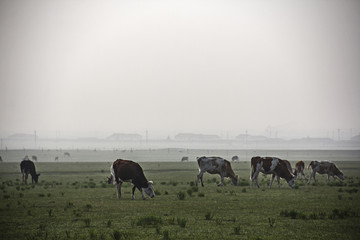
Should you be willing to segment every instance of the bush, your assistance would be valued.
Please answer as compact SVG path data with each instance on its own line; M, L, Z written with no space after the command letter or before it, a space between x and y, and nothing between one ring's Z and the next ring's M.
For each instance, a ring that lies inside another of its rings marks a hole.
M178 191L177 198L180 200L184 200L185 198L185 193L181 191L179 193Z
M205 220L211 220L214 216L214 214L210 212L207 212L205 215Z
M90 218L86 218L82 220L84 221L85 224L85 227L90 227L91 219Z
M177 222L180 227L185 228L187 220L183 218L177 218Z
M241 231L240 226L239 224L238 226L236 226L233 228L235 236L236 235L240 235L240 229Z

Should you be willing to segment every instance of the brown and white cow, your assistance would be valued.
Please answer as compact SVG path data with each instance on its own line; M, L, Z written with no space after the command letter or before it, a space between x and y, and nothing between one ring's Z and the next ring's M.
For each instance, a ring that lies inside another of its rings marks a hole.
M155 196L153 186L153 182L147 180L144 174L142 169L139 164L129 160L118 159L112 164L110 169L111 175L108 179L108 184L112 183L116 185L117 191L117 195L120 200L121 196L121 186L123 182L130 182L134 185L132 189L132 199L135 198L134 194L136 187L140 191L143 199L146 199L143 193L143 189L146 194L152 198Z
M280 178L284 178L292 189L294 186L294 177L289 169L289 165L288 161L273 157L267 157L263 158L258 156L251 158L251 176L250 178L252 182L251 184L252 188L255 180L258 187L260 187L258 183L258 176L260 172L264 173L265 174L272 174L272 176L269 187L271 188L273 180L274 180L275 176L277 177L278 185L280 188ZM291 165L290 168L291 169Z
M295 177L296 180L298 177L299 175L301 180L302 180L303 175L305 179L306 177L304 173L305 167L305 163L302 161L298 161L297 163L296 161L294 173Z
M311 172L308 184L312 183L311 182L311 178L314 178L315 182L317 181L315 177L316 173L322 174L326 174L328 175L327 180L327 184L329 181L330 176L331 176L336 180L335 176L339 177L342 180L344 180L344 176L342 172L336 167L334 163L327 161L319 161L321 162L315 161L311 161L311 162L308 167L309 169L310 167L312 168L312 172Z
M29 160L23 160L20 164L20 168L22 175L22 182L26 184L27 184L28 173L29 174L30 174L32 178L32 184L33 182L37 183L38 181L38 177L41 175L36 173L35 166L33 162Z
M206 157L204 156L197 159L198 164L199 168L199 173L197 176L196 186L198 186L199 178L202 186L204 186L203 181L203 175L206 171L207 172L211 174L219 174L221 178L221 182L217 185L220 186L224 186L223 181L225 176L226 177L230 178L233 185L237 185L238 181L238 175L234 175L236 174L232 170L230 162L222 158L218 157Z

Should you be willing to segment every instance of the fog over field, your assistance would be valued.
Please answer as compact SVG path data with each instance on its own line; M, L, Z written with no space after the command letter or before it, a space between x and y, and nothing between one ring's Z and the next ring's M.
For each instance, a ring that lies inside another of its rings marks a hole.
M64 1L60 0L12 1L0 1L0 127L1 149L44 148L120 149L177 147L186 148L293 148L293 143L270 140L271 144L247 140L249 136L290 141L294 139L322 139L313 148L359 148L359 142L343 143L347 141L359 141L360 125L360 27L360 2L356 0L340 1L291 1L287 0L261 1L209 0L159 1ZM201 141L179 142L176 136L189 133L218 136L220 141L209 142L203 147ZM116 133L141 135L141 140L109 143L108 137ZM295 148L311 147L299 142ZM24 138L16 134L32 135Z

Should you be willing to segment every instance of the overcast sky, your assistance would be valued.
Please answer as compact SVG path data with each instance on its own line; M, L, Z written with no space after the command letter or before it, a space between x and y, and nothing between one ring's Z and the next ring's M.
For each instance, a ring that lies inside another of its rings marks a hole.
M280 137L307 136L329 136L339 128L358 135L360 128L360 1L354 0L271 1L189 0L129 1L23 0L0 0L0 133L2 137L15 133L33 133L35 129L39 136L53 136L57 134L101 137L114 132L149 134L166 136L186 132L220 134L234 136L240 133L266 134Z

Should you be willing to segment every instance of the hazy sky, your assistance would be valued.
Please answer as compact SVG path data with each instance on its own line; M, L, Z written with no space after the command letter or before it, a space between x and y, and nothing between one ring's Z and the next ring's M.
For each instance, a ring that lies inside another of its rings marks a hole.
M0 136L16 133L32 133L36 129L39 136L55 136L55 133L102 136L113 132L136 133L144 135L146 130L154 134L172 135L182 132L187 132L236 135L247 130L251 133L264 134L269 127L281 137L296 136L325 136L338 129L352 129L354 135L360 132L360 1L333 0L277 1L181 0L137 1L23 0L0 0Z

